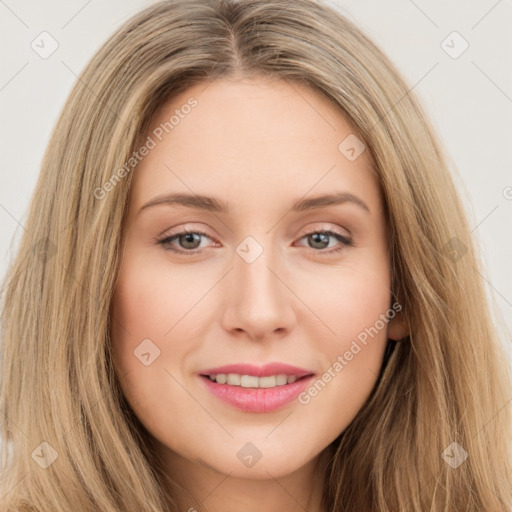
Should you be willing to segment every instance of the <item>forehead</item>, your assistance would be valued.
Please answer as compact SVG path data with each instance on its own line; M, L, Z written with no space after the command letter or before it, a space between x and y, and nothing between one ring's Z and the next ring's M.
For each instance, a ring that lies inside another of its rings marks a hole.
M135 168L132 185L131 206L136 209L155 196L166 192L183 192L230 198L242 204L277 204L288 196L297 198L305 195L338 191L365 193L366 201L378 206L380 202L380 193L365 150L355 159L348 159L339 144L356 135L339 108L325 96L303 85L277 80L252 78L240 80L222 80L194 85L162 105L152 118L146 136L154 140L154 146Z

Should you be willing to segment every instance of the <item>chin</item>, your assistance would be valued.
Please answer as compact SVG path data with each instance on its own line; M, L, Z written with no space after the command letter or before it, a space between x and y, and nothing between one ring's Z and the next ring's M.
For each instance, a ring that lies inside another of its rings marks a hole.
M280 478L291 474L312 461L318 455L315 451L308 455L304 447L290 447L286 450L274 450L272 446L263 446L263 442L259 443L260 448L249 441L232 449L233 456L229 456L230 450L222 449L217 458L214 453L210 453L208 458L196 457L196 462L210 469L223 474L228 474L233 478L244 478L257 479Z

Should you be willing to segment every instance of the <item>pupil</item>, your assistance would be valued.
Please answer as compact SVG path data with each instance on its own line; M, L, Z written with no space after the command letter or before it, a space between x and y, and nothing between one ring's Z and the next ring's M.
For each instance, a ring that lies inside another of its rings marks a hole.
M194 244L194 238L197 238L197 235L194 233L188 233L184 235L181 237L185 239L185 246L187 248L196 248L194 247L188 247L186 244L189 243Z
M313 243L317 243L317 242L321 244L326 244L326 242L328 246L328 238L326 234L324 233L317 233L309 236L313 239ZM318 238L324 238L324 240L318 240ZM324 248L326 247L322 247L320 248Z

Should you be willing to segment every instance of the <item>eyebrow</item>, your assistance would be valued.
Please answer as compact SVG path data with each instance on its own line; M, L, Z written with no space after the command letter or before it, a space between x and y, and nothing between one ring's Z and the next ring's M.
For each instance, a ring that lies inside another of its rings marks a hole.
M150 207L158 205L178 205L218 213L228 214L230 210L228 204L218 198L210 197L203 195L180 193L159 195L147 202L140 208L139 213L143 210ZM346 192L339 192L330 194L314 196L306 199L299 199L292 204L291 211L297 212L310 210L348 203L355 204L369 213L371 213L369 208L363 200L353 194Z

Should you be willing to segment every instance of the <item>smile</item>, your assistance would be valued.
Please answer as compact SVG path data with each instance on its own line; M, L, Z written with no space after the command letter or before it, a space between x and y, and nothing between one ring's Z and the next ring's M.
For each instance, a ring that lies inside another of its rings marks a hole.
M294 401L302 391L307 388L314 376L314 372L282 363L271 363L260 367L246 364L227 365L199 372L199 376L211 395L223 402L245 412L266 413L275 411Z

